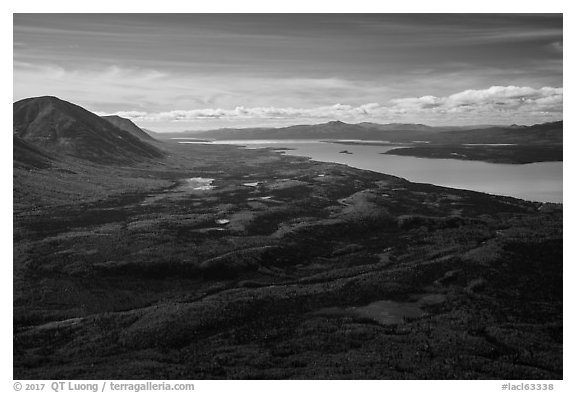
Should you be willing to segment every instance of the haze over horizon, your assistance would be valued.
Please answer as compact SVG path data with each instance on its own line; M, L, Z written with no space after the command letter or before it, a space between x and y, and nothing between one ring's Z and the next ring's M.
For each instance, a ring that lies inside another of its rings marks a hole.
M117 114L132 120L141 127L157 131L198 130L231 127L281 126L321 123L328 121L394 123L421 123L429 125L510 124L535 124L562 119L562 15L457 14L306 14L298 15L234 14L14 14L14 101L34 96L51 95L75 103L99 114Z

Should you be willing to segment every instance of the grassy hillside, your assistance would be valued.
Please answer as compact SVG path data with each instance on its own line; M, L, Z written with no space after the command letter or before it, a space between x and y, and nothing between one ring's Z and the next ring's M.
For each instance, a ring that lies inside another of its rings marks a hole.
M80 159L100 163L127 164L147 160L161 158L164 154L159 148L150 144L90 112L78 106L59 99L55 97L36 97L22 100L14 103L13 114L13 133L19 138L55 155L62 156L70 156Z

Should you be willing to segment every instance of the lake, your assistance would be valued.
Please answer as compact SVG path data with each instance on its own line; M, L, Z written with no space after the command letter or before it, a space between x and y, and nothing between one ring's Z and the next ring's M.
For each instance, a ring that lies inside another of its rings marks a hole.
M347 145L311 140L230 140L226 141L213 141L214 144L232 144L255 148L275 147L293 149L283 151L283 154L308 157L314 160L344 164L357 168L398 176L413 182L428 183L442 186L483 192L498 195L503 195L533 201L562 203L563 171L561 162L548 162L517 165L511 164L499 164L451 159L435 159L379 154L400 146ZM339 153L345 150L351 154ZM183 142L179 143L198 143L198 142Z

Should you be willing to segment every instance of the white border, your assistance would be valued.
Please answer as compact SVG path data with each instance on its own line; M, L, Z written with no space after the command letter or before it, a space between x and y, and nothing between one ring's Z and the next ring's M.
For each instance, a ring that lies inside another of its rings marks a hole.
M286 13L379 13L419 12L424 13L454 12L471 13L564 13L564 70L574 70L573 51L575 17L570 2L553 0L523 1L485 0L474 2L435 0L431 1L418 0L384 1L357 0L350 2L300 0L287 1L282 4L262 1L238 0L222 0L214 2L191 2L168 0L151 3L131 1L106 0L91 2L82 2L75 0L53 1L25 0L21 1L10 1L1 17L3 60L1 64L4 96L2 102L2 128L5 139L1 145L3 206L1 239L4 256L0 262L2 281L2 304L4 312L2 328L2 348L0 390L4 392L13 392L12 367L12 202L12 182L11 171L12 151L9 134L11 127L12 87L12 13L94 12L151 13L159 12L228 13ZM444 392L500 392L503 381L266 381L195 381L196 391L207 392L227 391L246 392L268 392L272 387L276 393L315 390L324 390L332 392L368 392L425 391L436 390ZM574 313L571 309L574 298L574 286L570 279L575 278L574 253L569 246L574 239L574 231L572 227L574 191L572 180L574 165L572 154L575 145L573 112L574 101L572 72L567 71L564 76L566 110L565 115L564 203L565 207L564 253L564 301L566 305L564 317L564 381L554 381L555 392L576 391L574 360Z

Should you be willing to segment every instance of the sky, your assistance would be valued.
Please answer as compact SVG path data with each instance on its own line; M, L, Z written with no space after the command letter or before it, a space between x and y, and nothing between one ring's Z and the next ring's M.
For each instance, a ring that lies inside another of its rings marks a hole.
M13 101L35 96L51 95L72 102L98 114L116 114L129 118L141 127L158 132L236 127L276 127L297 124L314 124L328 121L392 123L420 123L432 125L511 124L532 124L563 119L563 19L559 14L151 14L13 14Z

